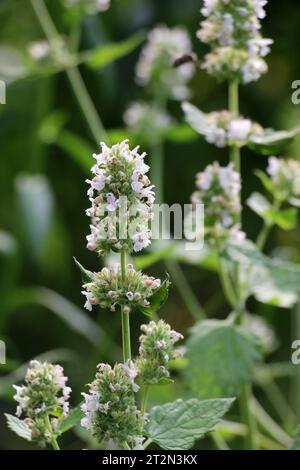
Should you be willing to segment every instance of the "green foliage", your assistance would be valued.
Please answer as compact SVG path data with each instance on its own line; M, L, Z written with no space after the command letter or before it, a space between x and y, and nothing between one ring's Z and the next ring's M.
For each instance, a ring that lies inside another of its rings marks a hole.
M285 230L290 230L296 227L297 221L297 214L298 212L296 208L290 208L282 210L277 209L273 207L270 203L264 196L259 193L253 193L247 201L248 206L257 214L265 220L267 224L273 225L277 225L281 228Z
M184 400L179 399L174 402L154 407L150 410L149 421L146 427L147 435L157 444L164 449L173 450L179 450L190 449L197 440L205 436L208 432L212 431L215 426L229 409L235 399L221 399L200 401L196 399Z
M300 292L300 268L297 264L267 257L261 253L255 245L247 240L239 243L231 244L227 247L226 255L229 261L234 261L238 263L242 273L246 276L249 294L253 294L258 301L279 307L290 308L298 301Z
M147 316L151 317L161 308L168 298L169 288L171 284L168 276L162 283L159 289L157 289L155 293L148 299L150 305L146 307L139 307L140 311Z
M83 417L83 413L80 408L79 405L78 407L71 409L67 417L61 420L60 421L57 429L57 433L60 435L70 430L75 427L79 424L82 417Z
M127 39L121 42L102 45L96 48L92 51L86 54L86 62L88 66L92 69L99 69L103 68L107 66L116 60L120 59L132 52L133 50L141 44L145 37L143 33L140 32Z
M28 441L31 441L31 431L30 429L24 421L14 416L9 414L5 414L5 415L7 422L8 427L20 437Z
M198 323L192 328L191 335L187 342L187 352L188 364L185 372L187 381L193 392L200 398L228 396L234 396L238 394L241 386L251 380L254 370L255 363L260 359L260 350L257 338L243 327L232 324L227 321L210 320L206 320Z

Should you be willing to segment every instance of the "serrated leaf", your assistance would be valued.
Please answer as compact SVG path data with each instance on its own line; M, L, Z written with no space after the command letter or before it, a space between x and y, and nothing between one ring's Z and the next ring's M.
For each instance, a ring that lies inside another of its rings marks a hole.
M31 431L27 424L22 420L18 418L15 416L9 414L5 414L5 415L7 422L8 427L20 437L28 441L31 441Z
M169 280L169 277L167 277L156 291L148 300L150 304L148 307L140 307L139 310L145 315L150 317L160 309L167 299L168 298L168 294L169 288L171 284Z
M65 419L61 420L58 426L57 431L59 435L64 433L68 431L79 424L82 417L83 417L84 413L81 411L80 406L78 406L70 411L68 415Z
M80 270L82 275L82 281L85 283L93 282L94 280L94 273L84 268L75 257L73 258L75 263Z
M263 136L250 136L247 146L252 150L256 152L260 153L264 155L270 155L279 153L282 149L292 142L295 137L300 134L300 128L296 128L289 131L275 131L272 129L266 129Z
M257 300L261 302L285 308L290 308L298 301L300 293L300 266L293 263L267 257L260 252L254 243L247 240L229 244L226 251L226 255L229 261L233 261L238 262L241 272L244 272L248 279L249 294L253 294Z
M233 396L238 395L241 385L250 381L253 373L255 364L260 358L260 350L258 340L255 336L244 328L224 321L214 320L206 320L198 323L193 327L191 335L187 342L187 354L188 363L185 374L187 381L192 390L200 398L227 396Z
M87 55L87 59L86 61L88 66L93 69L99 69L103 68L107 66L113 62L127 55L133 51L137 47L141 44L145 37L143 33L140 32L121 42L102 45L95 49Z
M235 399L221 399L200 401L196 399L185 400L179 399L174 402L152 408L149 415L149 421L146 427L146 431L150 438L157 444L164 449L173 450L182 450L189 449L194 445L195 441L203 437L207 433L213 430L215 426L229 409Z

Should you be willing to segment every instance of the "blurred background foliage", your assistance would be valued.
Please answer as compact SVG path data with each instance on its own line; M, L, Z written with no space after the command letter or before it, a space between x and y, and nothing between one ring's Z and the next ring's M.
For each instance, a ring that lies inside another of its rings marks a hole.
M91 270L99 270L99 260L84 247L89 222L84 212L88 204L85 179L92 162L91 155L97 148L64 72L49 65L39 69L29 60L28 49L30 43L45 38L28 0L0 0L0 77L7 82L7 105L0 105L0 133L1 143L0 178L0 338L7 343L7 364L0 367L0 449L25 448L25 444L7 429L3 417L3 411L13 411L11 384L23 377L22 365L33 357L40 356L63 363L74 391L73 400L77 404L83 387L93 375L97 362L120 360L121 325L119 316L101 311L87 312L83 310L80 274L73 261L73 255ZM192 37L195 52L201 57L206 50L195 37L200 17L201 1L194 0L113 0L109 11L95 16L84 16L81 23L80 51L92 50L108 44L123 42L122 50L108 50L108 55L102 54L94 66L83 64L80 70L95 105L107 130L122 129L124 112L130 101L145 97L145 91L135 83L134 70L142 39L153 26L163 22L169 26L184 25ZM264 36L274 38L272 53L268 58L270 72L257 83L243 88L241 92L241 112L266 127L289 128L300 123L300 108L291 103L291 83L300 77L300 60L297 46L300 41L299 19L300 11L298 2L287 0L283 2L269 1L267 17L264 21ZM214 159L227 163L227 152L215 148L196 137L185 142L168 139L165 144L165 203L187 203L194 188L194 175ZM184 272L197 298L212 317L223 318L228 314L228 308L222 296L217 276L207 270L184 265ZM295 312L259 304L253 300L248 307L272 323L278 338L278 347L269 357L271 361L289 363L291 341L297 337L294 320ZM226 108L226 87L215 82L199 69L191 84L192 102L206 112ZM177 330L187 335L193 320L174 286L168 301L160 313ZM272 255L275 245L277 255L299 262L300 258L299 228L289 232L274 230L267 250ZM265 168L266 158L243 149L242 167L244 199L261 186L253 174L254 168ZM46 3L61 36L68 35L72 23L71 12L62 7L61 0L51 0ZM185 393L184 384L153 391L152 402L173 399ZM249 238L255 238L262 222L245 207L243 219ZM297 410L298 397L292 396L288 381L282 379L280 385L292 407ZM169 112L182 122L182 113L179 102L171 102ZM134 339L138 337L139 325L144 319L138 315L132 318ZM297 159L300 153L300 138L286 152ZM157 275L164 275L165 265L158 263L148 269ZM81 446L78 436L73 435L66 444L71 448ZM286 375L293 374L297 385L296 368L288 369ZM126 52L130 52L111 64L110 59ZM120 131L108 133L116 140ZM268 405L271 413L277 412Z

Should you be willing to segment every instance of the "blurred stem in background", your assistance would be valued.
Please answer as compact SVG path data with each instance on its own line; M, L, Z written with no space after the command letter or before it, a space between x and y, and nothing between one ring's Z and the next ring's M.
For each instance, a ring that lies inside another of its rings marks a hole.
M101 141L108 143L108 137L98 113L88 92L79 70L78 67L71 66L65 70L72 88L84 115L91 132L91 133L97 144ZM42 29L50 44L52 50L54 52L60 42L60 37L52 19L43 0L31 0L32 6L40 23ZM74 29L71 42L74 48L79 45L80 29ZM70 54L70 52L66 49L65 53L66 63L67 65Z
M251 392L251 385L247 384L242 384L239 400L242 418L247 427L247 434L245 438L245 445L248 450L256 450L256 427L254 415L252 413L250 408ZM239 118L239 83L238 79L234 79L229 82L228 93L228 97L229 111L234 119ZM240 306L241 302L240 295L238 266L236 264L233 268L234 274L235 291L236 299L235 309L236 313L236 320L239 324L243 324L244 318L244 308ZM233 163L235 171L241 176L241 163L240 148L236 145L230 145L230 161ZM242 227L241 215L238 221ZM241 202L241 194L240 196L240 204Z

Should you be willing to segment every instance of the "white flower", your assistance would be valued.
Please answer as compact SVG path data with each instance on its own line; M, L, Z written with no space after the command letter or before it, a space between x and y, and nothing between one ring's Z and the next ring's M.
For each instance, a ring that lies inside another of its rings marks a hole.
M136 437L134 438L135 444L135 445L133 449L134 450L144 450L143 443L145 440L145 438L143 437Z
M273 156L269 158L268 163L267 172L272 176L276 175L279 172L280 168L280 160L276 157Z
M134 381L138 374L138 370L136 366L133 361L129 360L124 364L122 366L127 375L132 386L132 388L133 392L137 393L139 391L140 387Z
M229 124L228 135L229 140L239 141L246 141L248 137L252 127L252 123L250 120L246 119L239 118L239 119L232 120Z
M151 242L149 236L150 236L150 232L145 230L144 231L138 232L132 236L132 239L134 243L134 245L133 247L135 252L138 252L149 246Z
M29 52L31 56L34 60L40 60L44 58L48 55L50 51L50 47L48 41L44 40L45 41L39 41L31 43L29 47Z
M150 85L165 91L166 94L175 99L184 99L188 97L189 93L186 83L193 77L195 68L194 64L190 63L185 64L175 69L172 64L174 59L178 54L183 52L190 53L192 49L191 41L185 29L178 27L171 29L164 25L160 25L153 29L148 35L148 40L141 53L136 69L136 74L138 83L143 86Z

